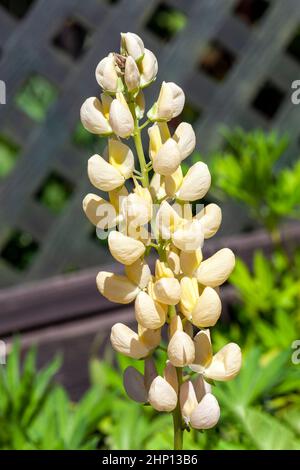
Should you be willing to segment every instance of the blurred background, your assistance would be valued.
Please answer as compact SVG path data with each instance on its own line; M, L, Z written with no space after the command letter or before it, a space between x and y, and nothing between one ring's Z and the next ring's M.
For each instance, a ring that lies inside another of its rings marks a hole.
M82 212L81 200L90 188L86 173L87 158L103 149L103 140L85 131L80 123L79 110L84 98L100 95L94 72L97 63L109 52L119 50L120 31L136 32L157 57L159 65L157 81L146 93L148 107L157 97L162 80L177 82L186 92L186 104L183 112L170 126L175 127L181 121L191 122L197 134L197 150L186 165L201 159L208 163L212 171L213 185L206 202L219 202L223 211L223 223L219 234L206 247L207 256L223 246L230 246L239 258L236 271L223 290L223 320L215 339L216 346L232 340L242 343L245 354L243 372L233 385L218 386L216 394L225 409L220 427L203 435L188 434L187 445L192 448L300 448L299 403L300 366L297 362L300 308L300 133L299 128L300 106L292 102L292 83L300 77L300 9L298 0L84 0L0 0L0 79L5 83L6 103L0 106L0 337L8 348L7 366L1 364L0 399L0 448L170 448L171 437L170 416L160 417L127 401L122 388L121 370L128 364L124 358L114 358L107 342L107 333L115 321L133 322L132 306L120 308L100 297L95 286L95 274L106 265L116 271L106 247ZM123 429L118 419L121 413L127 416L128 428ZM21 375L19 368L23 354L28 354ZM38 367L45 366L41 373L35 369L35 354ZM110 409L113 395L116 409ZM141 432L135 432L138 420Z

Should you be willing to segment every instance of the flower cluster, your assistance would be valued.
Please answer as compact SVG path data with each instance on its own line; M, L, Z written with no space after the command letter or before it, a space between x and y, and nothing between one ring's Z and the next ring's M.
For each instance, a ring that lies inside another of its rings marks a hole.
M184 176L180 165L194 150L196 143L195 133L191 125L183 121L172 134L167 123L182 112L185 101L183 90L173 82L163 82L157 100L147 113L147 118L140 124L145 112L143 89L154 81L158 70L157 61L153 53L145 48L142 39L133 33L121 34L121 53L111 53L100 62L96 69L96 78L103 91L100 98L90 97L81 106L81 121L88 131L108 138L108 145L102 156L95 154L88 160L88 176L93 186L108 193L107 200L96 194L88 194L83 200L83 208L90 221L101 230L108 230L108 245L112 256L124 266L124 274L101 271L97 277L97 288L110 301L123 304L134 303L137 332L119 322L112 327L111 342L115 350L131 358L144 360L144 375L131 366L124 372L124 385L128 395L138 402L151 404L155 410L171 412L180 416L180 428L209 429L217 423L220 413L218 402L212 393L210 383L215 380L226 381L235 377L241 368L241 352L238 345L230 343L213 355L209 329L215 325L221 314L221 302L218 289L228 278L235 266L235 257L230 249L225 248L203 260L202 249L204 241L216 233L221 223L221 209L215 204L209 204L196 214L191 203L202 199L210 188L211 179L206 163L196 162ZM154 352L160 345L164 327L168 336L167 359L163 375L159 375L155 367ZM140 132L149 125L149 161L145 156ZM158 255L153 273L147 263L147 257L153 249ZM139 168L131 147L121 139L134 140Z

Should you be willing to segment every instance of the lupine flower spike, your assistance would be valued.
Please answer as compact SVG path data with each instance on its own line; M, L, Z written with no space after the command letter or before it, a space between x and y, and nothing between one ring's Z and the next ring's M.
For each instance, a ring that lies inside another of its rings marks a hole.
M211 177L207 165L200 161L191 166L186 175L182 174L181 163L195 150L196 140L194 130L189 123L181 122L172 133L168 123L183 111L185 100L184 91L173 82L163 82L155 103L146 110L143 89L155 81L158 70L157 60L152 52L144 47L142 39L134 33L122 33L120 52L110 52L96 67L96 80L102 89L97 97L87 98L81 108L81 122L88 131L108 139L107 147L102 154L94 154L88 159L87 172L91 183L96 189L96 194L88 193L83 201L83 209L90 221L100 230L108 230L108 247L113 258L124 266L124 273L99 272L96 281L100 293L112 302L123 304L134 303L133 314L137 323L134 329L121 323L114 324L111 331L111 344L117 352L144 362L144 374L129 366L124 373L124 387L129 397L138 402L151 405L156 411L173 413L174 431L174 449L181 449L183 430L191 428L205 430L217 425L220 415L220 408L210 383L234 379L241 367L241 351L237 344L229 343L214 354L209 330L216 325L222 310L219 288L229 277L235 265L235 257L230 249L224 248L208 258L203 257L204 241L212 237L220 227L222 216L220 207L212 203L195 212L190 203L201 200L210 189ZM156 351L159 347L166 353L166 363L161 376L155 366ZM141 133L148 125L148 156L145 155ZM153 273L148 265L147 258L154 251L157 257ZM161 344L163 331L167 341L166 348ZM97 190L107 193L107 197L97 194ZM131 138L137 154L132 151Z

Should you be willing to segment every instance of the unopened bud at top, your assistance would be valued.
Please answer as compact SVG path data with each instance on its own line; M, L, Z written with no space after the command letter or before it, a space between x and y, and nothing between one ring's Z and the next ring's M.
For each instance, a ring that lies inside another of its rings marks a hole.
M121 33L121 52L122 54L131 56L135 61L138 61L142 59L144 54L144 45L142 40L137 34L128 32L126 33Z

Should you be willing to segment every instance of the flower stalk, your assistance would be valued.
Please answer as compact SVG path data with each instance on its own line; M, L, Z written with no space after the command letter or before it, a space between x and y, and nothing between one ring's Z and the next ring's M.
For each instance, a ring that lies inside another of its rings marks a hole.
M195 132L189 123L181 122L172 135L168 123L182 112L185 101L184 91L173 82L163 82L157 100L150 108L143 124L138 125L146 112L143 89L155 80L158 68L154 54L144 47L143 40L133 33L122 33L120 53L113 52L100 61L96 69L96 78L103 91L100 98L90 97L81 106L81 121L88 131L108 138L108 145L103 155L95 154L88 159L88 176L94 187L107 193L107 199L91 193L84 198L83 209L91 223L108 235L108 247L113 258L124 266L123 275L100 270L96 279L97 287L101 294L111 301L122 304L134 303L137 332L122 323L115 324L111 331L111 344L116 351L132 358L144 361L144 374L130 366L124 372L123 378L125 390L130 398L142 404L149 404L157 411L172 414L174 431L174 450L183 449L183 434L185 429L208 429L218 424L220 409L210 384L214 380L226 381L235 377L241 368L241 350L235 343L229 343L214 355L209 332L221 315L221 302L218 291L220 285L226 281L234 268L235 258L231 250L223 248L209 258L203 259L202 250L204 241L216 233L221 223L221 209L215 204L210 204L195 213L191 203L202 199L209 189L211 181L209 169L204 162L197 162L183 175L180 163L194 151L196 143ZM166 360L162 375L158 374L155 362L158 349L164 353ZM147 258L153 249L157 255L154 273L149 267ZM148 125L149 147L147 154L143 147L142 132ZM126 141L133 139L138 162L137 168L134 154ZM167 348L160 343L164 328L168 333Z

